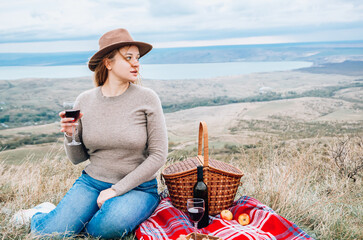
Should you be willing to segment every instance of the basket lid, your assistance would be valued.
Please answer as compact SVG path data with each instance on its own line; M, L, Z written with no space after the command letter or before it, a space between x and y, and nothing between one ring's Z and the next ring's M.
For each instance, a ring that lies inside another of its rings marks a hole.
M243 175L242 171L235 167L224 162L216 160L210 159L209 160L209 166L214 169L222 171L226 173L237 175Z
M163 174L166 175L170 175L179 173L188 172L196 169L197 167L197 166L201 165L200 161L196 158L188 158L188 159L178 162L175 163L171 165L164 169Z
M178 162L175 163L164 169L163 174L167 176L170 175L186 173L196 170L197 166L202 165L202 161L198 159L199 155L198 157L189 158L185 160ZM209 159L209 163L208 167L227 174L242 176L243 174L240 170L224 162L219 161L217 160Z

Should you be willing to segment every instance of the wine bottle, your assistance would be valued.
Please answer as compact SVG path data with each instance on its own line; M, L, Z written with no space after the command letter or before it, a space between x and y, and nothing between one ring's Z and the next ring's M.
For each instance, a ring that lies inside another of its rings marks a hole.
M197 169L197 182L194 186L193 191L193 197L196 198L200 198L204 199L205 203L205 210L204 214L202 218L198 223L198 229L204 228L205 227L209 225L209 217L208 198L208 190L207 186L203 181L203 166L198 166Z

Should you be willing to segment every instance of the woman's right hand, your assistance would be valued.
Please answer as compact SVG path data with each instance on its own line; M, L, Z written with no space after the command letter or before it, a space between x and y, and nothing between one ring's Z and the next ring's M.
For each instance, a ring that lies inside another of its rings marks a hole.
M60 131L65 133L69 136L72 136L72 126L76 126L79 119L82 118L83 114L81 112L79 118L78 117L77 121L73 122L74 119L72 118L66 118L65 115L65 111L63 111L59 113L60 118L61 116L61 122L60 120L61 125L61 129Z

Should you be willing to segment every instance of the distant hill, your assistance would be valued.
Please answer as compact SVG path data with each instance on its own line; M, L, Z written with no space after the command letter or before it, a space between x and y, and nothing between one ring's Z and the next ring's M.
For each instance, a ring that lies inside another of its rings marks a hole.
M303 68L296 71L299 71L314 73L333 74L338 74L354 76L363 76L363 61L345 61L341 63L328 63L320 65L307 68Z
M233 62L250 61L309 61L318 64L348 60L363 60L363 40L356 42L342 42L320 43L300 43L278 44L252 45L216 46L200 47L166 48L153 49L150 53L143 57L141 62L145 64L164 64L187 63ZM67 52L63 53L0 53L0 66L46 66L69 65L81 65L86 64L94 52Z
M316 74L294 71L252 74L229 77L230 76L205 79L179 80L172 81L144 79L142 81L143 85L152 89L159 95L165 112L172 112L202 106L211 106L242 102L257 102L306 97L333 97L336 92L340 91L339 95L350 101L358 104L362 100L349 93L348 89L356 89L350 92L359 93L359 89L363 87L363 82L359 81L362 77L326 74ZM62 110L62 102L70 99L74 99L82 92L93 87L91 76L82 78L42 79L0 80L0 130L8 127L12 128L16 127L49 123L59 120L58 112Z
M313 62L316 64L348 60L363 60L363 41L358 42L321 43L301 43L279 44L251 45L217 46L180 48L160 49L155 49L149 54L144 57L142 61L149 64L156 63L195 63L218 62L230 62L253 61L306 61Z

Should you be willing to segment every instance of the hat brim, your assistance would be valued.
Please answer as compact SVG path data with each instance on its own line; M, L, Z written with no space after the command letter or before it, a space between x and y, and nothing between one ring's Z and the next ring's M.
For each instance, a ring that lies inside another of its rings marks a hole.
M132 41L128 42L123 42L115 43L104 48L95 53L90 59L88 63L88 66L91 71L95 71L95 70L99 63L105 55L116 49L120 48L124 46L133 45L137 46L139 49L140 54L140 58L149 52L153 48L152 45L144 42L135 41Z

